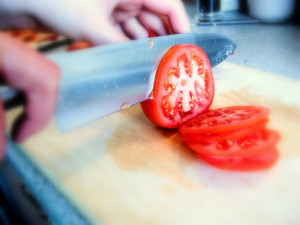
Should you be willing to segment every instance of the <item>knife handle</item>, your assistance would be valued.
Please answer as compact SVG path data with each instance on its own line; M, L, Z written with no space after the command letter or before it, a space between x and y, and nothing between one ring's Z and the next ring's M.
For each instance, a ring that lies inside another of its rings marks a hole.
M24 106L26 102L26 98L24 92L23 92L13 89L6 87L0 87L0 97L3 102L3 106L6 111L13 109L20 106Z

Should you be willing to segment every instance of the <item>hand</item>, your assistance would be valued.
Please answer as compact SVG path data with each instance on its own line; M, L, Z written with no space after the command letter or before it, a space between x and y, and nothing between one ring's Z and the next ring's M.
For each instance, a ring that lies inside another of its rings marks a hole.
M184 33L190 31L189 22L181 0L63 0L45 0L41 1L33 0L2 0L0 4L0 28L48 28L75 40L82 40L90 42L95 45L105 44L126 41L130 39L144 38L148 36L147 29L150 29L159 35L164 35L168 33L165 25L166 17L173 33ZM26 96L26 104L24 112L14 127L15 127L13 137L15 141L21 142L31 135L37 132L48 123L54 111L57 95L57 91L59 76L60 72L56 65L41 55L22 44L0 33L0 75L8 85L24 92ZM4 153L4 138L5 130L4 113L0 98L0 158Z
M52 62L40 54L21 43L5 35L0 33L0 75L6 85L24 92L26 97L26 105L23 113L14 128L13 139L17 142L21 142L41 129L48 123L53 114L57 98L57 94L58 82L60 74L58 67ZM5 146L4 147L5 127L4 112L2 107L2 103L0 101L0 158L3 157Z
M164 22L163 16L166 16L174 33L184 33L190 31L190 25L181 0L63 0L45 0L41 1L31 0L24 1L20 0L4 0L8 8L12 9L12 13L21 15L28 14L32 15L49 28L76 40L88 41L95 45L119 42L134 39L143 38L147 37L147 27L154 31L159 35L163 35L167 34L166 28ZM36 27L35 21L26 19L26 23Z

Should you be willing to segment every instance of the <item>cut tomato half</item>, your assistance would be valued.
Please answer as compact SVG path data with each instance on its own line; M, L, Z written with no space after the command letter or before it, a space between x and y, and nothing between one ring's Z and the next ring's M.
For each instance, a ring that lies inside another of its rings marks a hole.
M259 106L232 106L219 109L208 111L197 116L187 122L180 127L179 131L183 134L189 134L210 133L214 134L219 133L229 132L257 125L257 124L261 123L267 119L271 111L267 108Z
M207 156L220 157L246 157L253 156L261 154L266 151L266 147L276 144L279 140L280 136L278 132L270 129L263 129L263 130L255 132L251 134L241 138L236 139L232 139L228 138L227 140L223 141L210 141L206 142L198 141L187 141L186 144L196 152L201 155Z
M266 146L266 151L261 153L260 155L256 155L251 157L218 157L204 156L200 154L198 154L199 158L205 162L206 163L212 166L223 170L238 171L251 171L264 170L269 168L273 166L277 161L279 157L279 153L277 149L273 146Z
M141 103L141 107L146 115L152 122L161 127L168 128L177 128L187 121L208 109L212 103L214 95L214 82L210 62L203 50L196 45L184 44L174 46L169 49L162 59L157 69L152 96L152 98Z

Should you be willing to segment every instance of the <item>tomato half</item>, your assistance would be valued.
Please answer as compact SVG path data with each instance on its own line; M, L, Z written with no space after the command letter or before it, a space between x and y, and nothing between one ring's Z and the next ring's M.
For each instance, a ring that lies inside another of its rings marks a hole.
M277 161L279 157L279 153L277 149L273 146L268 146L268 147L267 151L262 153L262 154L250 157L212 157L208 156L198 155L200 159L201 159L206 163L214 167L225 170L236 171L254 171L267 169L273 166Z
M183 134L202 133L218 133L229 132L234 130L246 128L262 122L262 121L267 119L271 111L267 108L259 106L232 106L219 109L208 111L192 119L180 127L179 131Z
M191 141L205 142L212 141L225 141L229 139L236 139L247 136L248 135L257 131L261 130L265 128L268 121L268 119L266 119L252 126L246 127L248 128L239 129L235 131L220 133L199 133L185 134L181 134L181 139L186 142Z
M166 128L177 128L187 121L208 109L212 103L214 95L214 82L210 63L204 51L198 46L187 44L182 44L171 47L163 57L157 69L152 96L152 98L141 103L141 107L148 118L158 126Z
M187 141L186 144L196 152L202 155L208 156L221 157L244 157L253 156L261 154L266 151L266 146L275 145L279 141L280 137L279 133L277 131L269 129L263 129L263 130L255 132L251 134L241 138L236 139L232 139L228 138L227 140L223 141L210 141L206 142L198 141Z

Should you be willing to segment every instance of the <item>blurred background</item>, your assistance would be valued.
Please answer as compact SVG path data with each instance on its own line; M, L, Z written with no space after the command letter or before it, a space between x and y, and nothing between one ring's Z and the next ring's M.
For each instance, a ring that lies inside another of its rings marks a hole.
M300 79L299 69L300 70L300 13L300 1L296 0L184 0L186 10L190 20L192 32L206 32L224 35L231 39L238 45L234 55L228 58L227 61L266 72L285 76L296 79Z
M211 22L220 23L249 23L253 22L274 23L294 23L299 24L299 11L300 1L296 0L191 0L188 2L197 4L197 18L198 22L203 24Z

